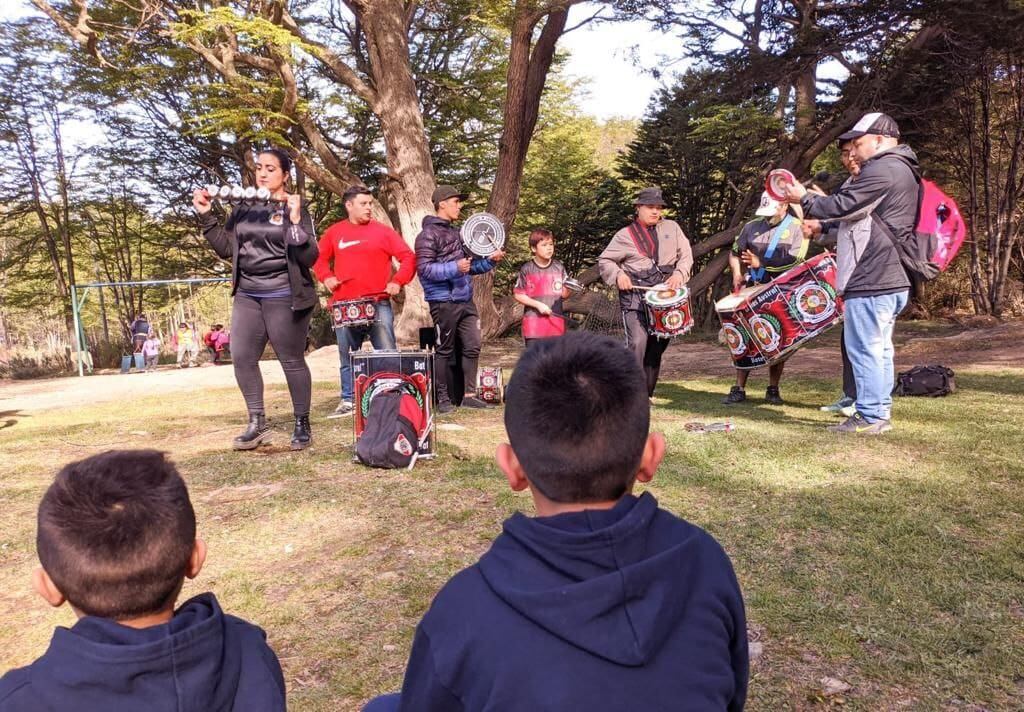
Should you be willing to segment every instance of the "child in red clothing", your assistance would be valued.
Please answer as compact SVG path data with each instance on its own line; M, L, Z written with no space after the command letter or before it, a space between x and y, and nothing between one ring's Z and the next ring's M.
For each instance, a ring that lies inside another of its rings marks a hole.
M566 319L562 311L562 300L569 296L569 290L564 285L566 274L563 265L553 258L554 250L554 236L549 230L537 229L530 233L529 244L534 259L522 265L514 290L514 299L524 305L522 331L526 346L539 339L561 336L566 332Z

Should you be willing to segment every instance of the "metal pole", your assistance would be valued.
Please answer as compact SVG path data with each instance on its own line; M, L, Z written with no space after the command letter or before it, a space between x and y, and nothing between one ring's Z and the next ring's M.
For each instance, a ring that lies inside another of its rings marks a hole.
M71 286L71 293L74 325L78 347L76 358L77 362L77 368L79 377L84 377L82 353L82 339L80 329L81 324L80 321L79 307L77 297L77 291L76 287L73 283Z

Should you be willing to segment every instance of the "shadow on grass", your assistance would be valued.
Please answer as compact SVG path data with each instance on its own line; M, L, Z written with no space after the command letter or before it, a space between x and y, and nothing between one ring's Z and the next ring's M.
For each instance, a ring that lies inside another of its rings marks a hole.
M0 430L14 426L18 421L18 417L14 416L27 417L31 417L22 413L22 410L8 410L6 411L0 411Z
M718 420L741 417L759 421L812 425L819 427L823 424L820 418L799 417L792 413L793 408L805 411L807 415L817 411L818 405L789 399L784 392L783 396L786 400L784 406L772 406L764 403L762 396L756 395L758 384L748 384L748 400L740 404L726 405L721 402L728 392L728 385L720 391L701 390L687 387L684 383L676 382L660 383L656 389L655 398L668 399L668 403L657 407L672 411L692 414Z

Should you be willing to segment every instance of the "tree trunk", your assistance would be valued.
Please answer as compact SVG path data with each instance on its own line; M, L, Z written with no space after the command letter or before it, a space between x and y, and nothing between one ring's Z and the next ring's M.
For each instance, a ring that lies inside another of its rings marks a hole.
M435 187L434 170L410 63L403 2L378 0L367 4L360 16L370 61L371 70L378 95L373 109L380 121L386 148L387 174L387 189L399 219L398 230L412 248L425 216L432 213L431 194ZM402 310L396 324L396 336L403 341L418 341L418 329L431 323L428 307L419 280L414 280L405 290Z
M568 15L568 3L545 14L538 12L531 0L516 0L506 81L506 94L503 110L503 130L499 143L498 166L487 209L511 231L518 210L523 169L532 136L538 117L541 98L558 40L564 31ZM506 332L521 314L511 296L495 301L493 272L474 277L474 301L480 314L482 332L485 339ZM535 28L540 20L547 18L536 42L532 42Z

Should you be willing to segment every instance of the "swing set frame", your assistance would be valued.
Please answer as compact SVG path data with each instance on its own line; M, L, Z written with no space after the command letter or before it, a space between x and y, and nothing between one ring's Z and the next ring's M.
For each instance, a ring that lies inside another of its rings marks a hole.
M90 289L95 288L128 286L163 286L179 284L204 284L230 282L230 277L214 277L210 278L193 278L162 280L125 281L115 282L95 282L70 285L73 316L77 345L77 351L76 358L79 377L84 377L84 365L85 341L81 315L82 308L86 302ZM79 300L79 291L82 295Z

